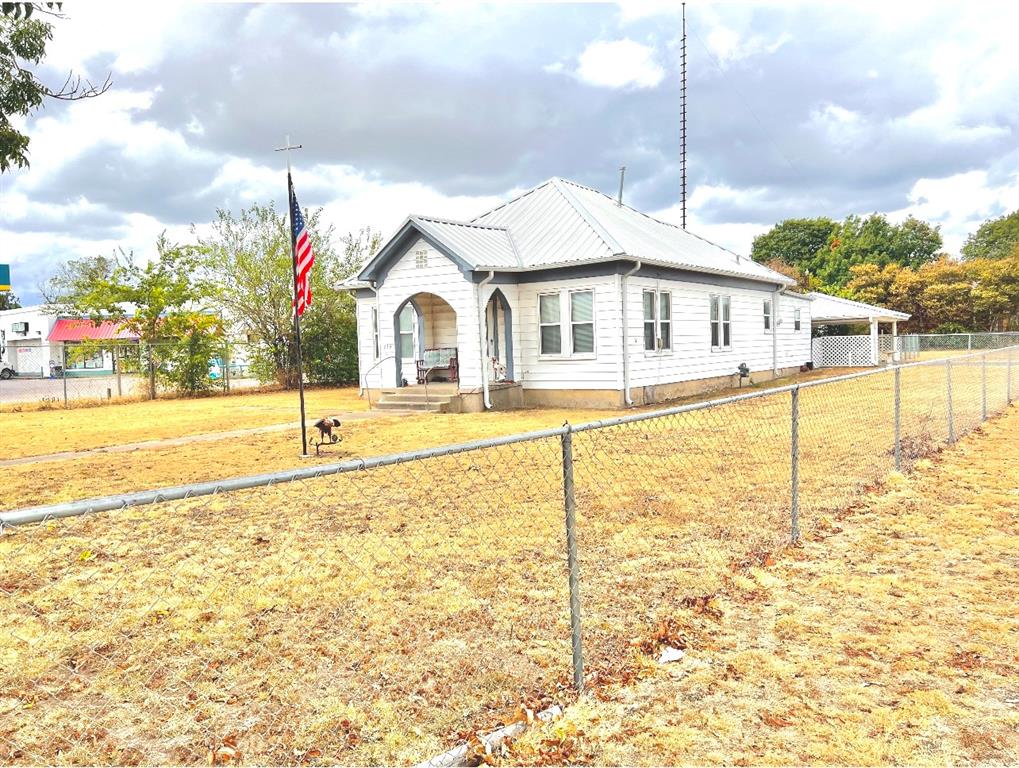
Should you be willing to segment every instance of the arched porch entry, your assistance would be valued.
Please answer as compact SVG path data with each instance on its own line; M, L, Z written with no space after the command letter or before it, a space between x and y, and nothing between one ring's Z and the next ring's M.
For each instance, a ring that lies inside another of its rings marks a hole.
M501 290L496 288L486 305L486 332L488 364L486 366L490 381L513 381L514 374L513 362L512 315L510 304Z
M422 371L432 369L429 381L439 380L458 381L457 316L452 306L436 294L422 292L410 296L398 306L394 314L394 338L396 386L417 383Z

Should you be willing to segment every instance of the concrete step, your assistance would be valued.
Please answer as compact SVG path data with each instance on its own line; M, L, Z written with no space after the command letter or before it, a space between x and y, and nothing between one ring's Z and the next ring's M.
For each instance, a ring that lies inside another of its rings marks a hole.
M383 393L380 399L383 400L397 402L434 402L447 403L451 401L454 396L450 394L443 394L429 393L427 396L423 393L413 392L415 393L403 393L395 394Z
M375 403L375 407L382 410L396 410L430 412L443 412L450 401L442 402L431 402L397 401L384 399Z

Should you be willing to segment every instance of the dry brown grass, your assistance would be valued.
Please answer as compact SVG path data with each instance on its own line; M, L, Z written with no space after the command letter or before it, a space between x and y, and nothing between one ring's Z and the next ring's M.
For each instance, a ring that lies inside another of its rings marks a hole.
M326 448L320 456L299 460L300 433L298 429L247 435L226 440L160 447L11 466L3 469L5 480L0 489L0 509L10 509L286 469L300 464L327 463L553 427L620 415L620 411L548 408L460 415L433 414L375 415L369 420L347 422L341 430L343 443ZM60 450L87 449L149 439L179 437L297 420L295 393L274 393L193 401L162 401L109 407L99 411L76 410L0 415L3 444L0 458L37 455ZM364 409L368 403L357 398L357 389L308 391L308 412L312 420L323 414ZM843 371L816 371L796 378L801 381L829 376ZM58 444L29 437L53 434L55 428L62 437ZM763 388L791 383L792 378L767 383ZM732 390L700 397L716 397L736 391Z
M393 763L422 759L448 746L473 728L494 725L521 704L568 698L569 652L559 441L548 439L316 480L17 528L0 539L0 586L7 610L0 614L0 750L0 759L21 763L202 762L235 749L252 763ZM644 650L663 638L699 647L720 609L727 623L734 611L728 603L781 587L773 569L788 531L789 395L784 395L574 436L585 640L589 679L597 691L625 690L650 670ZM834 513L891 470L890 376L878 376L801 392L802 524L811 534L843 526ZM945 424L934 408L944 383L929 372L904 381L907 434L919 445L909 464L942 447ZM843 586L838 577L787 582L805 595L776 613L776 637L796 643L826 617L811 601ZM732 676L793 674L774 641L733 666ZM959 427L972 425L972 376L961 371L956 379ZM590 744L565 738L548 749L565 760L583 761ZM380 423L378 437L405 432L409 419ZM923 692L901 701L914 708L941 704ZM793 720L771 697L767 723ZM872 533L873 547L891 552L897 541ZM431 418L431 425L470 425L464 417ZM733 735L748 730L733 716L720 726ZM816 645L818 666L842 661ZM525 416L482 414L476 424ZM442 430L442 443L466 436ZM984 732L972 733L972 744L987 744Z
M1019 674L1016 552L1019 546L1019 413L1013 412L966 439L936 463L923 459L910 477L892 476L883 489L868 495L857 508L822 521L800 548L785 551L772 565L727 574L712 598L716 614L673 602L667 618L686 638L687 659L663 668L646 656L628 685L603 686L571 708L560 722L531 731L510 753L509 763L670 764L1017 764L1019 758Z
M116 403L99 407L43 410L34 409L0 412L0 459L91 449L99 447L212 432L234 430L273 424L300 421L295 394L290 392L238 393L227 396L186 399L162 399L151 401ZM307 403L310 413L338 411L367 410L367 402L357 397L357 388L308 389Z

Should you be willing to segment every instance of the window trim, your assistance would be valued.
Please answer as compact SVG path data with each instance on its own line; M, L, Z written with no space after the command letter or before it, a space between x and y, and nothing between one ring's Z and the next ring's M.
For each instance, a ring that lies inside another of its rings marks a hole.
M594 287L567 289L568 300L569 350L569 357L573 359L594 359L597 354L596 309ZM573 318L573 303L572 296L577 293L591 293L591 320L575 322ZM592 339L592 351L578 353L574 352L573 331L575 325L587 325L591 325Z
M542 360L592 360L597 358L598 349L597 334L597 291L595 286L588 287L565 288L539 291L536 296L538 358ZM572 297L573 293L590 293L592 298L592 320L572 322ZM583 325L590 324L592 328L592 352L575 353L573 347L573 328L574 324ZM542 328L558 325L560 332L560 353L546 353L542 351ZM545 296L557 296L559 303L559 315L558 322L541 322L541 298Z
M644 288L642 294L642 345L646 356L655 356L672 354L674 346L674 323L673 319L674 309L672 301L672 289L663 290L658 288ZM647 349L646 327L649 323L653 324L655 345L653 349ZM652 319L648 319L645 315L644 297L649 294L653 296ZM669 316L668 320L661 318L661 299L664 295L668 297ZM662 346L662 325L669 325L669 346Z
M709 297L709 344L712 352L723 352L732 350L732 318L731 295L712 293ZM713 326L718 323L718 346L712 343ZM717 319L712 319L712 311L717 305ZM729 343L725 345L726 330L728 330ZM729 319L725 319L725 308L728 308Z
M550 359L559 359L567 356L564 352L564 343L562 329L563 324L562 291L558 290L550 290L537 293L537 332L538 354L539 358ZM556 325L560 328L560 348L559 352L544 352L542 346L542 331L543 327L551 327ZM541 298L547 296L555 296L558 301L558 319L555 321L543 322L541 315Z
M417 359L417 354L415 342L417 317L417 310L409 300L399 314L401 315L409 310L411 314L410 330L404 331L400 325L400 317L398 316L398 330L396 342L400 355L401 361L412 360ZM410 337L411 354L408 356L403 355L402 338L405 334Z
M380 356L380 348L379 317L377 304L370 305L370 315L372 324L373 342L373 361L379 360Z

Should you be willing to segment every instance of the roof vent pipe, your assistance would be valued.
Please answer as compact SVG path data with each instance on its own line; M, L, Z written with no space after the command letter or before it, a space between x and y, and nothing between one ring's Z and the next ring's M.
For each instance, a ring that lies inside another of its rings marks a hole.
M617 202L617 206L622 206L623 198L624 179L625 177L626 165L619 167L620 174L619 187Z

